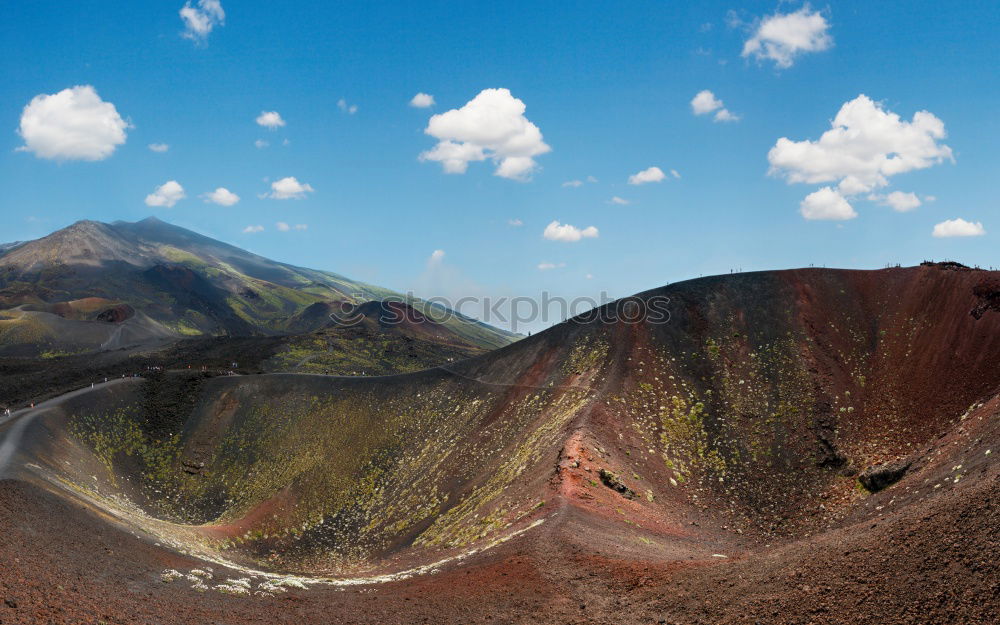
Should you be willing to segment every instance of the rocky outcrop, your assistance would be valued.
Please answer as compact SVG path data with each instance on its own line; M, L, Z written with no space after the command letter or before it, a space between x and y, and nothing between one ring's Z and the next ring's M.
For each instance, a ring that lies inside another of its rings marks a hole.
M909 460L903 460L899 461L884 463L867 468L860 474L858 479L864 488L870 492L877 492L883 490L899 481L903 477L910 467L913 462Z

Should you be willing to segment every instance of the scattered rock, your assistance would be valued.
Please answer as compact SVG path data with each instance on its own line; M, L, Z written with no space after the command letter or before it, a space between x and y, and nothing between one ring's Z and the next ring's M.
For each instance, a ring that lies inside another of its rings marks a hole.
M600 469L600 477L603 484L608 487L617 492L628 499L633 499L637 496L633 490L626 486L616 474L606 469Z
M202 474L205 464L202 462L185 459L181 460L182 470L189 474Z

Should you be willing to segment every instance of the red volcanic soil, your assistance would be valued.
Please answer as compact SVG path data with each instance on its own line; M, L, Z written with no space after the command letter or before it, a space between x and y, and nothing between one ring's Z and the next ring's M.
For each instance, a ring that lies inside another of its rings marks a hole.
M1000 327L996 274L948 265L871 272L811 270L736 275L687 282L637 296L643 306L659 295L670 298L669 324L628 323L610 313L600 320L570 322L477 359L417 374L365 380L311 376L249 376L205 382L189 402L216 417L231 409L234 423L269 401L290 405L299 392L320 406L327 396L362 398L351 405L370 430L385 426L376 407L402 395L436 410L480 402L483 410L463 416L465 430L443 417L433 425L454 445L435 454L449 469L443 480L420 483L447 493L439 513L459 508L505 476L512 476L473 519L510 515L509 539L470 556L401 581L296 589L274 596L232 596L159 580L164 568L185 572L208 564L158 545L153 538L68 495L40 472L22 471L20 480L0 480L0 623L226 623L465 624L469 623L867 625L997 623L1000 592ZM255 526L287 502L315 495L291 479L217 532L233 534ZM370 552L383 563L420 564L427 553L410 543L438 519L428 518L399 543ZM551 444L532 457L499 433L517 417L525 439L544 440L546 423L559 424ZM557 405L578 406L566 421L555 421L545 410ZM385 452L383 477L405 470ZM510 413L507 406L545 404L541 412ZM244 576L213 564L215 580ZM356 527L371 528L387 520L361 516ZM395 498L411 492L382 477ZM524 459L516 471L503 462L506 455ZM44 421L55 441L57 420ZM212 455L205 453L205 472L212 474ZM217 438L231 425L220 417Z
M135 312L128 304L120 304L107 299L96 297L89 297L77 300L48 304L41 306L29 306L28 310L35 309L54 314L65 319L78 320L95 320L113 323L120 323L134 316Z

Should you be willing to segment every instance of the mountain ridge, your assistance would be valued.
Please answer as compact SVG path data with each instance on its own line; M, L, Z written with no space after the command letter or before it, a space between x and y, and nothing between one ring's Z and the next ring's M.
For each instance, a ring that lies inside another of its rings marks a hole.
M405 298L392 290L351 279L334 272L301 267L273 260L152 217L136 222L115 221L111 224L84 219L39 239L0 248L0 351L7 345L66 343L72 350L94 348L95 338L76 346L62 319L52 318L53 305L95 298L107 301L109 306L128 306L150 320L153 326L133 335L141 344L143 335L160 340L165 336L214 336L279 335L316 329L314 319L310 327L295 325L299 315L310 306L321 302L356 304L366 301ZM450 315L444 324L463 341L480 348L498 348L517 338L515 334L457 315ZM99 326L86 330L96 335L113 331ZM411 303L420 310L433 305L416 299Z

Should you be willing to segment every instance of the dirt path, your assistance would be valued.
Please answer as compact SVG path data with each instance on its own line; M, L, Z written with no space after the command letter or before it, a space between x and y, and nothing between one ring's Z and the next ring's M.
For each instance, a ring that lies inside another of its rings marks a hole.
M67 393L43 402L35 406L15 411L10 415L0 418L0 477L4 477L9 464L16 453L23 433L27 426L39 415L73 398L117 385L132 382L138 382L141 378L128 377L110 380L105 383L96 383L91 387L87 387Z

